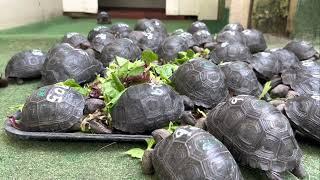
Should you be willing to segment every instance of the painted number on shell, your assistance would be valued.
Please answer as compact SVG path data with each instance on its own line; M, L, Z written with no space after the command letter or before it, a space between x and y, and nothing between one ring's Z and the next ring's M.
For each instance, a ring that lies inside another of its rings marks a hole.
M55 102L59 103L62 102L63 98L63 96L65 93L65 89L61 87L56 87L53 91L49 92L49 93L46 98L47 101L51 102Z
M230 104L235 104L239 101L243 101L245 99L241 98L236 97L232 98L230 102L232 103Z
M179 138L184 135L191 136L191 132L187 131L183 129L178 129L178 131L177 129L175 133L174 133L176 138Z

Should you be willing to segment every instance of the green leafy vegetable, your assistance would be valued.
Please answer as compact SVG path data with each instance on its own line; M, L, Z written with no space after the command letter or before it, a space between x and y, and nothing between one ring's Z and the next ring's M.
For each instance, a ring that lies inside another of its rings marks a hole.
M147 140L146 138L147 145L147 149L145 150L151 150L156 143L155 142L154 138L148 138Z
M265 98L265 96L272 87L271 85L271 81L269 81L265 83L263 90L260 96L259 95L259 99L262 99L264 96Z
M153 62L157 60L158 60L158 55L151 50L146 50L142 52L141 59L143 61L148 65Z
M85 87L87 86L83 87L77 83L74 79L67 79L66 81L57 83L57 85L63 86L70 87L81 94L85 96L88 96L91 90L87 87Z
M18 110L22 111L24 104L20 104L13 106L9 107L10 110Z
M192 59L200 56L201 55L197 53L193 53L195 52L193 51L189 49L189 50L183 52L179 52L178 54L178 58L175 59L174 63L180 65Z
M132 149L131 149L125 152L125 154L129 155L134 158L138 158L138 159L142 160L143 154L144 154L144 150L140 148L134 148Z
M179 127L179 125L170 121L169 125L167 129L171 134Z
M170 84L171 82L170 78L173 74L178 68L178 66L174 64L167 64L160 66L156 66L154 67L155 73L159 75L160 76L160 80L167 84Z

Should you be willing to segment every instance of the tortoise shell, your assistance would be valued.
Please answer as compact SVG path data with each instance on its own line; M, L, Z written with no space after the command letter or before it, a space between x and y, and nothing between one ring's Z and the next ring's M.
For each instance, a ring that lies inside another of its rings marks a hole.
M71 32L66 34L65 34L61 42L62 43L67 43L71 45L72 47L82 49L86 49L90 47L90 43L86 37L76 32Z
M179 119L182 114L184 110L183 100L170 86L166 85L158 85L145 83L131 86L123 93L116 104L111 111L112 121L113 128L127 133L134 134L140 134L150 132L168 125L170 121L175 121Z
M158 51L158 54L162 61L165 62L169 62L173 60L178 57L178 53L182 51L186 51L188 49L188 45L187 44L183 38L176 35L172 36L170 36L165 39L162 43Z
M206 24L200 21L195 21L195 23L194 21L188 29L187 32L191 33L192 34L193 34L200 30L204 30L209 31L209 30Z
M161 44L164 40L163 35L162 37L161 33L155 31L153 32L143 32L143 35L138 42L138 46L143 50L150 49L155 52L157 52L161 45Z
M280 64L278 59L274 54L267 52L261 52L253 55L253 56L249 61L249 62L257 73L258 78L261 78L266 80L270 80L274 75L278 75L280 71Z
M115 37L120 38L127 38L130 33L131 31L132 33L132 30L128 24L122 23L119 23L112 25L110 29L113 35L114 33Z
M186 44L187 44L188 48L190 48L196 45L196 42L192 34L188 33L189 32L185 32L177 33L177 32L174 34L180 37L185 40Z
M111 31L109 27L103 26L98 26L89 31L88 36L89 37L87 37L90 42L92 42L92 41L96 35L100 34L101 33L111 33Z
M288 69L297 68L301 66L301 64L299 60L294 53L285 49L274 49L270 51L272 52L271 53L276 56L279 61L280 66L279 71L282 72Z
M104 66L108 66L108 64L114 60L116 56L122 57L127 59L131 61L133 61L137 59L141 56L141 51L139 47L135 44L134 44L132 40L125 38L120 38L122 39L117 39L104 47L101 54L101 62L102 62Z
M143 31L137 31L136 30L132 31L128 36L128 39L132 40L134 44L139 45L139 43L140 39L144 37L145 36L145 32Z
M215 46L215 50L210 52L210 54L209 58L213 63L218 64L221 62L243 61L247 61L246 62L250 60L252 56L250 52L249 48L241 43L236 42L232 43L224 42L225 43L220 43Z
M8 78L22 78L20 79L29 78L36 78L41 77L41 70L43 66L46 56L46 54L42 52L43 51L36 49L32 49L34 50L23 51L16 54L10 59L6 67L5 72L5 76Z
M213 63L203 58L195 58L180 66L174 74L172 80L173 84L175 88L180 94L188 96L197 106L201 106L205 108L211 108L227 98L228 92L225 82L225 77L223 73L219 67Z
M285 111L290 120L296 129L308 136L313 138L319 142L320 142L320 134L319 130L320 126L320 94L316 95L305 95L296 97L287 101L285 107Z
M217 107L209 112L207 120L207 127L209 132L224 143L233 155L241 164L248 165L253 168L258 168L264 171L272 171L280 173L284 172L288 170L293 170L301 160L302 156L302 152L295 138L288 119L278 110L272 105L264 101L258 99L252 96L244 95L240 95L231 98L227 101L219 104Z
M106 32L98 34L92 39L91 43L92 47L96 52L101 53L104 47L112 42L116 40L116 39L113 34Z
M148 33L159 33L164 39L167 35L167 30L165 24L161 21L157 19L142 19L138 20L134 28L134 30L139 31L144 31Z
M82 95L68 87L66 87L55 85L51 85L42 87L33 92L31 96L27 99L22 110L22 117L19 123L19 128L24 131L45 132L64 132L68 130L73 126L80 123L83 113L85 102L84 98Z
M213 136L204 130L190 126L183 126L185 127L180 127L170 136L157 143L152 154L152 160L153 166L157 175L160 179L175 180L201 180L205 179L226 180L239 180L243 179L239 168L231 154L223 144Z
M102 11L98 13L97 18L97 23L100 24L111 24L111 18L110 14L104 11Z
M239 61L234 61L236 62L227 62L220 65L221 70L223 71L226 77L226 82L227 86L231 92L235 95L250 95L258 97L261 93L262 93L261 88L262 87L257 78L254 71L253 70L247 63Z
M245 39L246 43L246 44L249 48L252 54L253 53L261 52L267 49L267 45L264 37L262 32L259 31L255 29L247 29L243 31L242 32L242 33Z
M307 95L320 94L320 78L311 76L310 74L306 74L301 72L293 72L293 70L289 71L285 71L281 76L283 84L289 85L290 87L300 95Z
M90 82L94 80L97 74L101 73L104 70L102 64L92 56L89 56L87 52L83 50L74 48L68 44L64 43L65 44L59 44L53 47L49 52L46 59L41 73L43 78L41 79L42 85L48 85L53 84L64 81L68 79L74 79L77 83L82 84Z
M295 41L290 41L284 48L294 53L299 59L300 61L309 59L319 53L314 49L314 48L310 42L303 41L299 41L293 40Z
M216 37L216 42L221 43L227 42L231 44L234 43L240 43L244 45L246 45L246 40L241 32L235 31L223 31L219 33L218 33Z
M240 23L231 23L229 24L228 24L225 26L224 27L222 30L223 31L236 31L241 32L245 29L244 28Z
M213 39L209 31L205 30L200 30L192 34L194 40L197 46L198 45L200 46L206 43L214 42L213 41Z

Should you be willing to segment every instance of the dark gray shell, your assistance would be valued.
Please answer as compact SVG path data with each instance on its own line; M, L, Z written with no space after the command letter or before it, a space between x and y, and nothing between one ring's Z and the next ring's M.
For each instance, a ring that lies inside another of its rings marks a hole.
M222 30L223 31L236 31L241 32L245 29L244 28L240 23L231 23L229 24L228 24L225 26L224 27Z
M309 59L319 53L314 49L314 48L310 42L302 41L291 41L283 48L293 52L299 59L300 61Z
M160 58L161 58L163 62L168 62L173 60L178 57L178 53L182 51L186 51L188 48L187 44L184 39L176 35L175 36L171 36L166 38L162 43L159 49L158 54Z
M22 118L18 126L24 131L57 132L63 132L69 130L73 126L80 123L80 120L83 115L85 101L83 96L77 92L68 87L64 87L56 85L52 85L48 86L42 87L33 92L31 96L27 99L22 110Z
M206 43L209 43L213 41L213 39L209 31L205 30L200 30L194 33L193 34L193 38L197 46L198 45L200 46Z
M247 29L243 31L242 32L242 33L246 41L246 44L249 48L252 54L253 53L261 52L267 49L267 45L264 37L262 32L259 31L255 29Z
M139 31L144 31L148 33L161 33L158 35L161 35L163 39L164 38L167 36L167 30L165 24L161 21L157 19L142 19L138 20L134 28L134 30Z
M188 32L192 34L193 34L198 31L201 30L205 30L209 31L209 30L206 24L200 21L195 21L195 23L194 21L188 29L187 32Z
M64 36L61 42L62 43L67 43L71 45L72 47L77 48L86 49L90 47L90 43L85 36L82 35L78 33L74 32L70 32L65 35Z
M21 79L28 78L37 78L41 76L41 70L43 66L46 56L47 55L40 50L34 49L35 50L23 51L18 53L13 56L9 61L6 67L5 72L5 76L8 78L23 78Z
M97 23L100 24L111 24L111 18L110 14L104 11L102 11L98 13L97 18Z
M227 86L231 92L235 95L250 95L258 97L261 93L262 93L261 88L262 87L257 78L253 70L247 63L239 61L234 61L236 62L227 62L220 65L221 69L224 73L226 77L226 82Z
M219 33L218 33L216 38L216 42L221 43L227 42L231 44L234 43L241 43L245 45L246 45L246 41L242 33L237 31L223 31Z
M101 54L101 62L102 62L104 66L108 66L108 64L114 60L116 56L122 57L127 59L131 61L133 61L141 57L141 51L139 47L135 44L134 44L132 40L125 38L121 38L123 39L117 39L114 41L105 46Z
M271 53L267 52L261 52L253 55L252 59L249 61L252 66L257 73L257 75L258 77L266 80L270 80L274 75L278 75L280 71L280 65L278 60L276 56Z
M258 168L265 171L271 170L279 173L294 169L302 158L302 152L295 138L288 119L272 105L264 101L258 99L252 96L241 95L229 99L228 101L220 104L213 110L209 112L207 120L207 127L209 132L224 143L233 155L236 160L243 164L248 165L253 168Z
M282 80L283 84L289 85L296 92L301 95L307 95L307 94L311 95L316 94L320 94L320 64L315 61L303 61L301 66L298 68L289 69L283 72L281 75Z
M185 40L186 44L187 44L188 48L190 48L196 45L195 39L194 39L193 35L187 32L180 32L182 33L177 33L175 34Z
M195 127L185 126L179 128L170 136L161 141L156 145L152 154L152 164L159 179L174 180L202 180L206 179L215 180L242 180L243 178L238 166L230 153L227 149L221 142L204 130Z
M184 109L183 102L182 98L168 85L160 85L150 84L144 83L146 84L142 84L131 86L122 94L117 103L112 110L111 114L112 118L112 124L115 129L128 133L133 134L140 134L150 132L168 125L170 121L175 121L179 119Z
M101 63L93 57L88 55L84 50L74 48L68 44L64 43L65 44L59 44L53 47L49 52L46 59L41 73L43 78L41 79L42 85L48 85L53 84L64 81L68 79L74 79L77 83L81 84L90 82L94 80L97 74L101 73L103 71L103 67Z
M144 33L146 32L142 31L133 31L128 35L128 39L132 40L134 44L135 43L137 45L139 45L139 42L141 38L145 36Z
M92 42L92 41L96 35L100 34L101 33L111 33L111 31L109 27L103 26L98 26L89 31L88 36L89 37L87 37L90 42Z
M116 40L116 39L113 34L106 32L98 34L92 39L92 40L91 44L93 49L99 53L101 53L104 47L112 42Z
M150 49L155 52L157 52L161 45L161 44L164 40L163 35L161 33L154 31L152 32L143 32L143 36L141 38L138 43L138 46L143 50Z
M241 43L236 42L232 43L224 42L225 43L220 43L216 45L214 50L210 52L210 59L213 63L218 64L221 62L244 61L246 61L246 62L250 60L252 56L249 50L249 48Z
M287 115L292 123L296 129L308 136L313 138L319 142L320 142L320 130L319 132L320 126L320 94L318 95L308 95L296 97L287 101L286 103L285 110Z
M210 108L215 106L222 101L226 99L228 95L228 91L225 82L225 77L223 73L218 66L207 60L202 58L197 58L191 60L184 64L180 66L174 74L172 81L176 90L179 94L188 96L197 106L201 106L205 108Z
M122 23L119 23L112 25L110 29L113 35L114 33L115 37L120 38L127 38L130 33L131 31L132 33L132 30L128 24Z
M294 53L285 49L277 49L275 50L271 50L271 53L276 56L279 62L280 66L279 71L282 72L288 69L297 68L301 66L301 64L299 60Z

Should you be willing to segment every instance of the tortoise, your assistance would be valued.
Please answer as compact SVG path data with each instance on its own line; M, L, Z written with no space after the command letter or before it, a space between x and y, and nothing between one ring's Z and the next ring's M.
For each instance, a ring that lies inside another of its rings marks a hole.
M276 56L279 61L280 67L279 69L280 73L288 69L297 68L301 66L301 64L299 60L294 53L285 49L273 49L269 51Z
M89 41L88 41L86 37L76 32L71 32L66 34L65 34L61 42L62 43L67 43L69 44L75 48L88 49L91 45Z
M294 41L290 41L284 48L294 53L299 59L301 61L309 59L315 56L318 57L319 55L319 54L314 48L310 42L302 41L292 40Z
M242 33L245 39L246 43L246 44L249 48L252 54L253 53L261 52L267 49L267 45L264 37L262 32L259 31L255 29L247 29L243 31L242 32Z
M8 79L15 79L18 84L22 84L23 83L23 79L27 79L40 78L41 76L41 70L43 66L46 57L46 53L43 53L41 50L37 49L32 49L34 50L29 50L20 52L14 55L9 61L5 69L5 77Z
M218 33L216 37L216 42L218 43L222 43L227 42L231 44L234 43L238 42L239 43L243 43L241 44L246 45L246 40L244 36L241 32L235 31L223 31L219 33Z
M100 24L110 24L112 23L110 14L104 11L102 11L98 13L97 18L97 23Z
M205 30L200 30L192 34L194 40L196 44L196 45L201 46L203 46L208 43L212 43L213 41L213 39L209 31Z
M134 43L135 44L139 46L139 43L140 39L144 37L145 36L145 32L143 31L139 31L133 30L135 31L130 32L128 36L128 39L132 40Z
M244 28L240 23L232 23L225 25L221 31L236 31L241 32L245 29Z
M210 54L209 58L213 63L218 64L222 62L242 61L248 62L251 58L252 56L250 52L249 48L241 43L237 42L232 43L226 42L222 43L220 43L215 46L215 50L210 52Z
M250 60L248 61L252 67L253 67L257 74L257 77L262 79L265 80L271 80L274 76L279 74L280 72L280 64L278 58L273 54L269 52L261 52L254 54Z
M129 26L128 24L122 23L118 23L116 24L115 24L110 28L111 32L116 36L114 37L121 38L127 38L129 34L132 30Z
M91 43L92 41L96 35L100 34L101 33L111 33L111 31L109 27L105 26L98 26L89 31L87 38Z
M208 114L206 126L207 130L224 144L230 151L235 159L241 164L250 166L252 168L262 169L270 180L282 180L284 172L289 171L297 177L302 178L306 175L302 163L302 152L296 140L288 119L272 105L264 101L249 95L239 95L219 104L215 109L211 110Z
M320 127L320 91L319 94L315 95L305 95L294 97L293 99L289 99L285 104L285 112L294 128L295 129L309 137L313 138L314 139L319 142L320 142L320 134L318 130Z
M90 82L94 80L97 74L101 74L104 69L101 62L90 56L83 50L74 48L68 44L64 43L62 44L57 44L49 51L41 72L42 76L41 83L42 81L42 85L48 85L53 84L64 81L68 79L74 79L77 83L82 84Z
M172 77L172 81L173 85L177 91L182 95L186 95L198 106L205 108L211 108L215 106L219 103L227 98L228 94L227 87L225 81L225 76L219 67L213 63L203 58L194 58L185 63L178 68Z
M92 49L96 51L99 54L101 54L104 47L112 42L116 40L116 39L113 34L106 32L98 34L92 39L91 46L92 44Z
M194 39L193 35L187 32L183 32L179 33L177 32L174 34L180 37L185 40L186 45L187 43L188 48L191 48L196 45L195 39Z
M176 58L178 57L178 53L182 51L186 51L188 48L188 46L184 39L185 38L179 37L181 36L173 35L175 36L170 36L165 39L162 43L158 51L158 53L159 57L163 63L166 63L172 61Z
M179 95L169 86L164 84L160 85L153 84L149 83L144 83L131 86L122 94L117 102L111 111L112 123L113 128L119 131L131 134L145 134L168 125L170 121L174 122L180 119L184 122L190 123L190 119L186 119L193 116L191 114L184 111L184 99ZM195 121L191 118L191 125Z
M21 120L18 125L19 128L24 131L39 132L65 132L76 126L79 126L83 113L85 102L84 97L79 93L71 88L57 85L48 85L40 88L34 91L23 106Z
M139 39L138 44L138 45L141 49L142 50L151 49L152 51L157 52L161 45L161 44L164 40L163 35L161 35L161 33L155 31L153 32L143 32L143 36Z
M165 24L161 21L157 19L142 19L138 20L134 28L134 30L139 31L144 31L148 33L156 33L154 32L161 33L158 35L161 35L164 39L167 35L167 30Z
M122 57L127 59L131 61L133 61L141 57L141 51L139 47L135 44L134 44L132 40L125 38L119 38L121 39L116 39L116 40L110 43L103 48L101 55L101 61L105 67L109 65L108 64L114 60L116 56Z
M191 33L192 34L193 34L200 30L204 30L209 31L209 30L206 24L200 21L195 21L195 23L194 21L188 29L187 32Z
M221 69L224 73L226 78L226 83L229 90L234 95L251 95L257 97L262 93L262 87L255 74L255 73L252 68L247 63L240 61L236 61L232 62L226 62L219 65Z
M172 134L163 129L156 130L152 133L157 143L153 150L146 150L142 159L142 168L145 174L153 174L155 172L158 178L161 179L174 180L172 179L195 180L211 179L218 180L242 180L243 178L238 166L231 154L228 150L220 141L210 134L202 129L190 126L183 126L176 129L176 131Z

